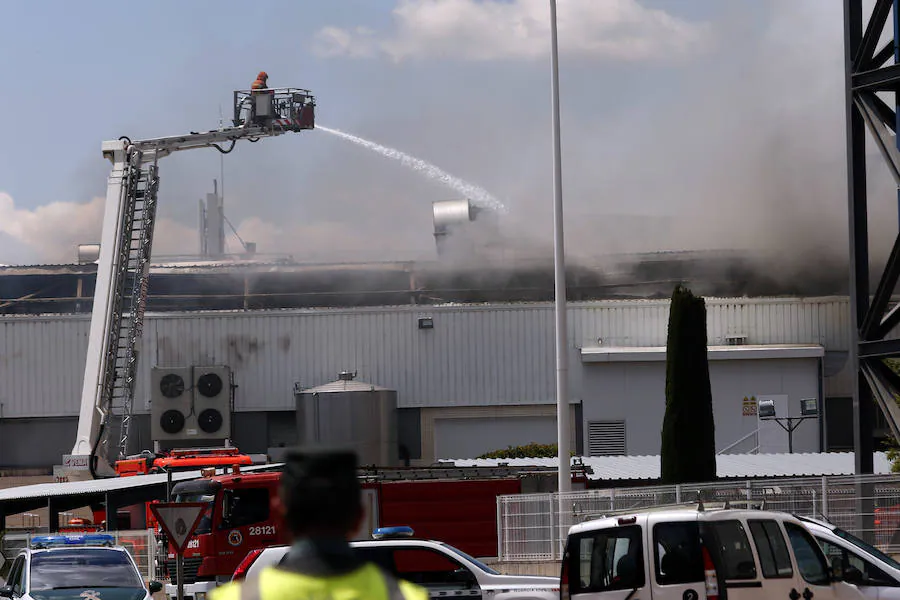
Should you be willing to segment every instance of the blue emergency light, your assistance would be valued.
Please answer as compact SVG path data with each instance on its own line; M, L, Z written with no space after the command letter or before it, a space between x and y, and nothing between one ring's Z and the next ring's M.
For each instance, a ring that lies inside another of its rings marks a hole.
M32 538L31 542L32 548L39 549L55 547L78 546L113 546L115 543L115 537L109 534L79 534L77 535L65 535L39 536Z
M394 526L392 527L386 527L378 528L373 531L373 539L378 540L396 538L408 538L414 536L414 530L408 526Z

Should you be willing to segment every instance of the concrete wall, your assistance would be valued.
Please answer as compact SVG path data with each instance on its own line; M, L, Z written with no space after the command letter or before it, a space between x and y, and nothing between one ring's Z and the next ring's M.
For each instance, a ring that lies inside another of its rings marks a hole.
M556 443L557 435L557 425L555 417L529 416L515 417L483 418L473 417L442 420L435 428L435 452L438 458L474 458L491 451L529 443L548 444Z
M660 435L665 409L665 362L591 363L584 366L582 382L585 447L588 447L588 428L591 420L624 420L626 424L626 450L630 455L654 455L660 452ZM785 359L781 360L744 360L710 361L710 370L717 449L722 449L753 431L757 425L756 417L742 415L743 398L764 395L788 395L792 415L798 415L800 398L819 397L819 368L817 359ZM761 423L761 452L787 452L787 435L774 423ZM794 451L819 452L818 421L802 423L794 433ZM736 448L734 452L747 452L753 444L749 441ZM780 398L775 406L782 412L788 408Z
M63 454L71 454L75 439L77 427L77 418L66 418L20 419L0 419L0 467L31 468L45 468L48 475L52 475L52 465L61 464Z
M42 469L50 473L53 465L60 465L63 455L71 453L77 429L77 417L70 418L0 419L0 469L11 468L18 470L26 468ZM296 418L292 411L237 413L233 419L233 443L244 452L265 454L280 447L291 447L297 444ZM150 432L149 415L136 415L132 421L130 453L153 448Z
M427 464L443 458L473 458L490 451L504 449L508 446L524 445L531 442L542 443L556 443L556 405L540 405L536 406L456 407L422 409L422 457L416 464ZM574 450L580 447L580 406L573 404L570 410L570 447Z

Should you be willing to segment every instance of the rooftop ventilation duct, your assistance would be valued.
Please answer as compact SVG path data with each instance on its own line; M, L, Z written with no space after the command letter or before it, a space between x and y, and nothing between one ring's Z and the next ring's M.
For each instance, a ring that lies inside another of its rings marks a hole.
M100 244L94 244L79 244L77 247L77 263L81 265L98 262L100 251Z
M482 214L490 212L487 209L474 205L468 199L433 202L433 212L434 234L438 255L443 256L450 250L451 237L466 237L461 235L472 228L468 225L478 220ZM461 240L453 245L460 248L465 248L470 245Z

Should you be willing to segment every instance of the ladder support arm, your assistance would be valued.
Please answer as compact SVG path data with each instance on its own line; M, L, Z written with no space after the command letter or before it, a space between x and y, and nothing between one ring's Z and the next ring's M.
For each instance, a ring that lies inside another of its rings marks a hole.
M109 434L103 427L120 427L122 446L127 440L138 354L154 221L157 173L156 164L159 159L178 151L213 147L227 154L240 139L251 141L314 128L315 99L307 90L291 88L272 89L234 92L234 118L231 126L205 132L194 132L184 135L133 141L126 137L102 143L102 155L112 163L105 204L100 249L77 432L72 455L90 457L92 476L114 474L109 460L98 451L98 443ZM118 402L116 415L112 409L114 397ZM113 417L122 419L122 423L110 423Z
M101 424L106 416L106 408L100 401L102 396L101 387L107 356L105 349L113 323L114 276L119 266L120 240L124 234L125 189L124 182L127 164L127 156L123 141L103 143L104 156L111 160L113 167L108 180L94 298L83 383L82 396L76 440L72 454L81 456L93 454L94 447L99 437ZM101 470L106 470L107 465L101 465Z

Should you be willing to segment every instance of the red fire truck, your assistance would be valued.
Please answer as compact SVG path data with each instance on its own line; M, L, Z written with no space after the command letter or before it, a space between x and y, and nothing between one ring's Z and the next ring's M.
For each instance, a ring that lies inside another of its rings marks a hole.
M369 539L374 528L408 524L423 538L441 540L473 556L495 556L497 549L497 496L531 491L527 482L544 476L555 477L555 471L506 467L481 468L473 467L436 467L428 468L364 469L361 474L366 517L355 539ZM288 543L272 509L281 476L281 472L242 473L236 468L233 474L206 477L176 484L172 490L173 502L205 502L208 507L184 554L185 597L198 599L220 584L228 581L243 558L252 550ZM170 547L164 561L168 575L175 572L175 549ZM573 468L573 485L584 484L584 469Z
M249 455L241 453L238 448L230 447L222 448L207 448L175 449L156 454L147 451L141 454L117 461L115 465L116 474L121 477L176 471L196 470L207 467L231 467L235 465L245 466L255 464L253 458Z
M257 464L266 462L265 456L256 457L241 453L239 449L234 447L216 448L175 449L157 453L147 451L118 461L114 465L117 476L122 477L184 471L194 471L206 468L229 468ZM93 507L93 521L85 519L73 520L64 528L66 532L86 532L106 529L107 514L104 506ZM148 506L156 501L147 503L144 509L144 523L134 523L135 515L125 509L117 513L117 529L127 529L150 528L159 530L158 524Z

